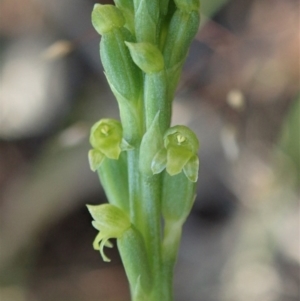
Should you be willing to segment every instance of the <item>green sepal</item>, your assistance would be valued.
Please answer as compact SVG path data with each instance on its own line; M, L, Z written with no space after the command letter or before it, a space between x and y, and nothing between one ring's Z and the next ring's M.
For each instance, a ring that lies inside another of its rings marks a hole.
M158 112L150 127L146 133L144 135L142 139L140 147L139 170L144 174L147 176L151 176L153 175L152 166L152 162L154 157L157 153L163 146L163 139L162 135L160 131L159 122L160 112Z
M190 159L185 165L183 168L183 170L187 178L192 182L197 182L198 178L199 163L199 159L197 155L195 155L190 158Z
M126 213L119 208L110 204L104 204L100 205L86 205L93 219L92 223L93 227L99 231L99 233L96 237L93 243L94 250L99 250L102 257L104 261L110 261L110 259L105 255L103 250L105 246L111 247L112 246L108 239L115 238L121 238L124 232L129 229L131 225L129 217Z
M95 149L91 149L88 153L88 157L90 168L94 172L99 169L102 163L105 158L105 155L100 151Z
M126 45L129 49L132 58L135 63L143 72L148 73L158 72L164 69L164 60L163 56L161 52L156 45L149 43L144 42L138 43L133 43L125 42Z
M140 232L136 229L134 225L130 225L132 226L117 240L118 247L120 254L125 270L128 279L132 290L134 292L136 288L137 281L141 282L137 292L135 293L139 293L143 292L147 295L151 291L153 280L151 273L150 267L145 244L144 240Z
M121 147L120 147L122 140L123 132L121 124L119 121L112 119L102 119L93 125L91 129L90 136L90 143L93 147L95 149L104 154L108 158L114 159L118 159L121 152ZM97 156L96 164L100 160L100 156L97 152ZM92 155L96 155L93 152Z
M125 139L122 139L121 142L120 147L122 151L134 150L133 149L135 148L129 144Z
M107 5L95 4L92 13L92 23L96 31L101 35L111 31L116 28L120 28L124 26L125 22L125 20L121 11L116 7L112 5Z
M196 183L189 180L183 172L173 176L171 176L167 173L164 173L163 180L162 203L162 214L165 220L177 222L183 224L190 212L195 199L195 193Z
M164 148L162 148L162 149L158 151L156 155L154 157L151 164L151 167L153 174L158 174L162 172L166 167L167 161L167 150Z

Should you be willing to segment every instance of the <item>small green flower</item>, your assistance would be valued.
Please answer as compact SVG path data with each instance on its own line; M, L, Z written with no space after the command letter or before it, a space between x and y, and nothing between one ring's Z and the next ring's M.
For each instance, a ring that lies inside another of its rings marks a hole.
M94 220L92 223L93 227L99 231L99 232L94 241L93 246L95 250L99 250L102 257L104 261L109 262L110 260L104 253L104 247L113 247L109 239L114 238L121 238L124 232L130 228L131 224L128 215L123 211L117 207L113 205L109 204L95 205L86 205L89 211Z
M92 126L90 134L90 144L92 145L93 149L89 151L89 161L91 169L95 171L99 168L105 157L117 160L122 150L126 150L131 149L130 145L122 138L123 132L121 124L119 121L112 119L102 119Z
M199 148L199 144L198 140L196 136L188 127L184 126L174 126L167 130L164 136L164 148L160 149L154 157L152 161L152 170L154 174L159 173L166 168L166 171L172 176L179 174L183 170L188 179L193 182L196 182L198 177L199 161L197 154Z

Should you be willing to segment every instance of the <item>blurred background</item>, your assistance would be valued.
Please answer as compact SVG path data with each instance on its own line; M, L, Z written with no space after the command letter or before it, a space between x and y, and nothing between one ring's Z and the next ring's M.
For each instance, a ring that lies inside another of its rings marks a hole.
M300 153L299 8L299 0L202 0L202 23L187 60L174 104L174 124L187 124L196 131L201 143L200 159L201 163L197 198L192 212L185 226L175 276L175 301L299 301L300 265L299 224ZM107 85L99 58L99 37L91 26L90 16L94 0L0 0L0 266L0 300L6 301L129 301L128 285L116 248L107 251L113 262L103 263L98 252L92 250L92 242L96 234L84 204L98 204L106 201L96 175L89 170L87 158L89 127L102 117L118 118L117 105Z

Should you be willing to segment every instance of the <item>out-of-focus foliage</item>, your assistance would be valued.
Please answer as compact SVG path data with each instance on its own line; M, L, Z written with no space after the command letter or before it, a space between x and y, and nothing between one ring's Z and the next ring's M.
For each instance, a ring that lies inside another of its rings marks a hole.
M291 164L291 168L294 169L297 176L297 184L299 187L300 181L300 94L290 106L288 113L284 121L281 135L279 143L279 147L289 159Z
M205 16L209 18L214 16L214 14L220 10L229 0L202 0L201 3L201 13ZM207 20L205 19L202 21L201 22L203 23Z

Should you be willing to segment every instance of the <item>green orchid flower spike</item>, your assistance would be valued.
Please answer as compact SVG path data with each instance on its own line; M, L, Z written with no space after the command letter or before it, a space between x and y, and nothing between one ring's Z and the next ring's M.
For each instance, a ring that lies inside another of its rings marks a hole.
M122 138L123 133L121 124L119 121L112 119L102 119L93 125L91 129L90 138L90 144L92 145L93 149L89 151L88 155L89 159L90 167L92 171L96 171L100 167L102 163L105 158L113 159L117 160L119 157L122 150L127 150L132 149L128 143Z
M199 142L195 134L186 126L179 125L170 128L166 132L164 136L164 147L157 153L153 159L152 164L152 170L155 175L163 171L165 168L169 175L173 176L179 174L182 170L188 179L193 182L196 182L198 177L199 161L197 154L199 149Z
M104 247L113 247L109 239L116 239L117 245L129 284L132 301L173 301L173 277L183 225L187 218L194 204L199 165L198 153L199 142L194 132L184 125L178 125L171 127L172 103L183 65L188 53L192 41L198 30L200 18L199 10L200 4L199 0L114 0L115 5L107 5L95 4L92 14L92 23L96 31L101 35L100 46L100 56L106 79L118 104L120 121L112 119L103 119L94 124L90 133L90 143L92 147L88 154L90 168L97 173L109 203L96 206L88 205L88 209L93 218L92 224L99 232L93 243L94 249L99 251L104 261L111 261L104 253Z

